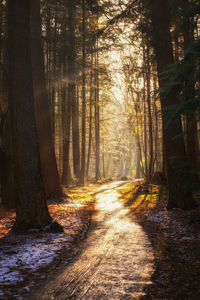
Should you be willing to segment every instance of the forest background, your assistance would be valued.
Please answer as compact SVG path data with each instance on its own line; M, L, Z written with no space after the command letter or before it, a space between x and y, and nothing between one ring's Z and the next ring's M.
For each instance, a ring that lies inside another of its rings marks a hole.
M0 64L1 68L0 79L1 190L3 206L16 208L16 221L13 229L20 231L31 227L42 227L51 222L45 199L63 196L62 185L68 186L73 183L82 186L86 181L120 177L145 178L149 182L157 175L167 181L169 193L168 208L176 207L189 209L194 207L193 192L198 186L200 157L199 150L199 59L200 43L199 12L200 8L198 0L164 1L165 0L140 1L84 0L80 1L60 0L11 0L0 2L1 7L0 16Z

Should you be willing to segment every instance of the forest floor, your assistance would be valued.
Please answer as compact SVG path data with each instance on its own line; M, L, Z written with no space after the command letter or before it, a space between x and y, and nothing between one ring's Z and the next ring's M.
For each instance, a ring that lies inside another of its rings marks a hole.
M200 193L196 193L195 196L198 206L195 210L187 211L179 209L167 210L167 193L166 188L162 186L150 185L143 183L138 184L132 183L127 183L121 191L124 204L129 210L130 217L136 220L143 228L148 235L153 248L153 253L155 262L154 271L151 284L145 288L147 294L140 299L185 300L200 300L200 221Z
M139 297L131 297L125 299L181 299L196 300L200 299L200 256L200 204L196 210L186 211L178 209L167 211L166 207L167 201L167 194L164 187L153 185L148 185L141 181L122 183L118 187L113 185L113 189L117 189L120 194L120 201L125 209L128 218L135 224L139 224L142 229L137 236L135 248L145 237L145 231L151 246L146 246L153 256L154 265L150 280L144 287L144 292ZM70 198L66 198L64 202L50 201L49 209L54 219L64 226L64 233L49 233L48 228L43 232L33 232L27 235L15 236L9 232L14 222L15 214L0 211L0 295L0 299L24 299L24 295L32 295L32 291L51 274L58 273L77 257L78 260L83 243L87 244L88 240L83 242L87 234L94 207L94 202L100 193L107 193L108 185L102 186L91 184L84 187L72 188L65 191ZM136 257L134 253L132 260L133 264ZM94 235L94 231L90 229L90 235ZM114 251L113 245L108 252ZM116 299L114 298L101 298L105 299ZM63 299L58 297L53 299ZM115 246L119 248L119 244Z
M73 187L68 189L64 189L66 196L62 201L54 199L48 202L48 206L51 216L64 227L64 233L54 233L50 232L49 227L45 228L42 232L38 230L31 230L29 233L21 235L14 235L11 230L15 220L15 212L6 210L1 208L0 211L0 299L23 299L23 295L39 282L46 277L47 274L56 270L61 265L70 261L70 259L76 255L77 247L78 243L85 238L89 227L95 199L95 192L97 192L100 186L99 184L89 184L84 187Z

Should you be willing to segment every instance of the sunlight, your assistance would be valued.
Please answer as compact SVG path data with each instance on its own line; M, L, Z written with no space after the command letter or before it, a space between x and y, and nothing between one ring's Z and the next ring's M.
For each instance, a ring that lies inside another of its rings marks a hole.
M0 4L0 170L0 289L0 298L25 299L38 280L47 276L47 287L41 286L40 296L30 298L53 299L126 299L153 298L200 299L199 252L199 235L200 137L200 19L199 0L170 1L162 0L73 0L24 0L20 1L2 0ZM52 273L48 270L59 268L59 272ZM60 274L59 264L65 264Z
M111 248L107 255L107 259L112 256L112 263L109 259L111 268L115 263L120 264L120 269L118 269L118 275L126 274L126 269L130 271L131 277L129 282L124 281L127 286L131 285L132 289L131 296L134 297L144 296L143 287L150 284L151 282L150 278L154 270L153 255L152 256L148 250L148 255L146 247L150 250L151 246L147 236L142 230L140 226L132 221L128 216L129 212L129 209L124 208L123 203L120 199L120 195L116 187L121 185L122 182L117 182L106 185L107 190L105 191L101 187L102 193L96 194L97 202L95 206L99 213L94 219L98 222L103 222L104 226L107 230L103 240L99 246L97 255L99 255L107 245L112 242L115 247ZM139 237L140 241L136 245L133 241ZM98 274L98 281L101 282L101 271ZM116 276L114 270L111 276ZM133 274L138 277L135 281ZM119 288L116 285L116 294ZM126 252L126 259L123 257ZM119 293L123 293L121 288ZM128 235L132 237L127 239ZM121 241L122 238L123 244Z

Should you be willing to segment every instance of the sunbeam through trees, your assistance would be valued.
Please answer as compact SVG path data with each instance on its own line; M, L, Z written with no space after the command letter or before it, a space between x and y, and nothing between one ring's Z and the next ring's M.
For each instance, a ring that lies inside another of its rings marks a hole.
M194 210L199 208L198 191L199 191L200 161L200 0L73 0L1 0L0 5L0 180L0 216L4 216L8 212L16 213L15 222L12 226L12 232L22 234L30 230L49 230L53 232L63 232L64 228L48 209L49 200L59 203L71 201L68 193L72 187L84 188L91 184L100 184L116 180L138 182L148 188L155 185L164 187L166 194L166 210Z

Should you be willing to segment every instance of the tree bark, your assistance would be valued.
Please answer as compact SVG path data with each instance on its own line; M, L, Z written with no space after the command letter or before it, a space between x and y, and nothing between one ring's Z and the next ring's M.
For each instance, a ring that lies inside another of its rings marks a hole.
M186 158L184 139L182 133L182 129L181 116L177 116L175 120L169 124L166 115L163 110L172 105L178 103L178 97L176 92L166 96L160 93L163 123L163 133L164 147L166 156L167 174L169 193L168 208L178 207L180 208L189 209L193 207L194 203L191 192L187 190L187 184L189 175L189 171L187 168L181 169L181 163L187 161ZM171 37L170 32L169 13L168 2L165 0L151 0L150 5L153 27L153 39L157 63L159 86L161 89L167 83L165 77L161 75L166 71L168 66L174 63Z
M16 207L17 195L17 188L15 180L14 172L13 159L13 139L11 125L11 115L10 108L8 108L8 112L7 113L4 128L2 133L1 131L2 137L2 147L0 157L1 167L0 171L1 177L1 188L2 202L3 206L9 209L15 208Z
M197 138L197 128L196 115L190 112L188 114L186 111L186 148L188 159L190 163L192 172L192 176L194 180L197 180L197 175L195 171L197 167L197 151L198 147ZM185 54L186 52L190 46L194 43L194 32L192 22L192 20L190 20L190 16L188 14L188 9L190 8L190 4L188 0L184 0L183 2L184 14L183 32L184 38L184 50ZM195 71L195 67L192 63L192 53L191 55L187 55L187 59L190 60L189 62L192 66L190 73L189 73L186 81L185 82L185 92L184 90L185 97L185 101L188 101L195 98L195 81L194 77Z
M93 68L92 70L93 62L93 53L91 53L91 62L90 79L90 95L89 112L89 131L88 148L87 164L86 171L86 177L88 177L89 171L90 159L91 151L92 133L92 114L93 96Z
M81 159L81 184L84 184L85 180L85 157L86 151L85 147L86 135L86 75L85 68L86 58L85 41L86 35L85 37L86 32L85 23L85 0L82 0L82 20L83 18L82 25L82 140Z
M96 68L97 68L95 71L95 173L96 181L100 179L100 138L100 123L99 100L99 79L98 60L98 40L97 38L96 53L96 62L95 60Z
M145 85L146 87L145 82L145 73L143 79L144 84L143 93L143 110L144 118L143 116L144 128L144 138L143 136L144 144L144 174L146 178L147 176L148 170L147 161L148 163L147 147L147 125L146 108L146 98Z
M80 145L79 130L78 107L78 103L76 97L76 68L75 64L76 58L76 47L75 24L75 19L76 7L74 3L70 1L68 7L69 11L68 20L69 38L68 61L68 80L69 78L68 87L68 96L71 100L72 127L72 143L73 159L73 163L74 175L78 185L80 182Z
M22 231L31 228L39 228L47 225L52 221L48 211L46 201L43 185L37 136L36 123L35 119L32 74L31 43L30 17L31 15L31 0L8 0L8 7L9 33L8 37L9 41L9 65L10 87L9 102L11 110L13 138L14 157L13 158L15 170L15 178L18 190L17 193L16 221L13 229L16 231Z
M62 183L67 185L70 181L71 174L70 173L69 159L70 145L71 120L71 85L71 75L70 62L69 62L71 57L70 52L71 54L71 47L72 46L67 43L68 38L66 32L67 34L67 28L65 20L66 17L64 16L62 32L63 40L63 51L62 56L63 74L64 82L63 80L62 93L62 122L63 144L63 153L62 176ZM66 2L66 13L70 14L70 11L68 11L70 4Z
M150 74L151 73L150 66L150 55L149 42L150 41L146 40L147 47L146 48L146 52L145 54L145 49L143 46L143 56L145 67L145 77L146 81L147 97L147 101L148 119L148 123L149 143L149 156L148 167L146 177L148 181L150 181L152 177L153 173L153 154L154 156L153 149L153 129L152 120L151 101L151 92L150 85L151 81ZM143 41L144 43L144 38Z
M35 112L37 129L41 166L42 174L44 186L45 194L47 198L59 197L63 195L59 179L55 154L52 138L51 128L50 113L48 95L46 87L45 76L44 56L43 52L42 39L41 25L40 12L40 0L31 0L31 46L32 68L33 80L34 96Z

